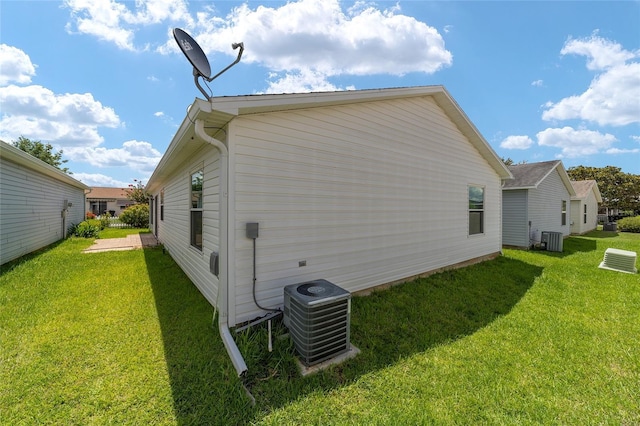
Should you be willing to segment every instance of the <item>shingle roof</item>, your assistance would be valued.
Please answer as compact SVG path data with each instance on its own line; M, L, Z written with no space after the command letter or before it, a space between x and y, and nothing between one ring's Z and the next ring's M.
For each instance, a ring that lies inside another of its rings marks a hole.
M91 187L91 191L86 195L86 199L128 199L127 192L126 194L127 189L123 188L101 187Z
M568 192L572 197L576 195L575 190L572 185L569 177L560 160L532 163L528 163L509 166L509 170L515 179L505 182L502 190L530 189L534 189L556 169L559 176Z
M514 179L506 181L503 189L517 189L533 188L537 187L542 180L560 163L561 163L560 160L550 161L533 163L529 163L507 166L513 175Z
M577 195L571 198L578 200L587 198L590 192L594 191L597 202L602 202L601 195L598 188L596 180L583 180L581 181L572 181L571 183L575 190L576 194Z

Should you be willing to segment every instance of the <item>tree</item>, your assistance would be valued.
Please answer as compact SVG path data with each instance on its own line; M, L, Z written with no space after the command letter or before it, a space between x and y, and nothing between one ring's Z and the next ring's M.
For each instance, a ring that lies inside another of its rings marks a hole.
M622 172L621 168L610 166L602 168L579 166L568 168L567 172L572 180L595 180L603 199L602 207L611 209L630 210L638 210L640 207L640 176Z
M31 140L22 136L20 136L17 141L13 141L13 146L37 158L46 163L51 165L68 174L72 174L67 167L62 168L61 165L66 163L69 161L62 159L63 150L56 152L53 151L53 147L50 143L44 144L38 140Z
M127 195L128 199L132 200L139 204L149 204L149 194L146 192L144 184L140 181L134 178L134 184L129 184L129 188L125 191Z
M525 164L528 162L525 160L523 160L517 163L515 163L515 161L509 157L505 159L504 157L501 157L502 162L506 165L509 166L514 165L518 164L517 165Z

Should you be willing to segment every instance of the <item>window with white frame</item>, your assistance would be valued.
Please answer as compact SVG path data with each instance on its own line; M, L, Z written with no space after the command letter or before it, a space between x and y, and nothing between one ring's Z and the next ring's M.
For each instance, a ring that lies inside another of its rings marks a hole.
M587 206L585 203L583 210L583 223L586 224L587 224Z
M164 219L164 189L162 189L160 193L160 220L163 221Z
M484 233L484 187L478 186L468 186L468 200L469 222L469 235L481 234Z
M562 200L561 220L561 225L564 226L566 225L567 219L567 202L566 200Z
M191 174L190 207L190 244L198 250L202 250L203 212L203 171L201 169Z

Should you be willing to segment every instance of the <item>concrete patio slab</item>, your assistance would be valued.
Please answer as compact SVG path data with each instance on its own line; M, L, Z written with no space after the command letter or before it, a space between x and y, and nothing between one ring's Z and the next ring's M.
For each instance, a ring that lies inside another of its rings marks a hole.
M130 250L148 247L152 247L157 246L158 242L153 234L149 233L145 233L141 234L137 234L129 235L123 238L97 239L92 246L83 251L85 253L93 253L109 251L117 251Z

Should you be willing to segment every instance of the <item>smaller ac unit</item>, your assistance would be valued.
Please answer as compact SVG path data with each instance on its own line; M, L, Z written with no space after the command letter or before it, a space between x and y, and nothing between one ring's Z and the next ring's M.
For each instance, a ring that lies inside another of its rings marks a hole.
M350 347L350 311L351 293L325 280L315 280L298 284L289 285L284 288L284 322L289 331L296 350L300 356L301 361L308 367L349 351Z
M635 266L637 256L635 252L612 248L608 248L605 252L603 262L600 263L599 268L604 269L633 274L637 273L637 270Z
M543 231L541 235L541 247L548 251L561 252L563 251L563 233L559 232Z

